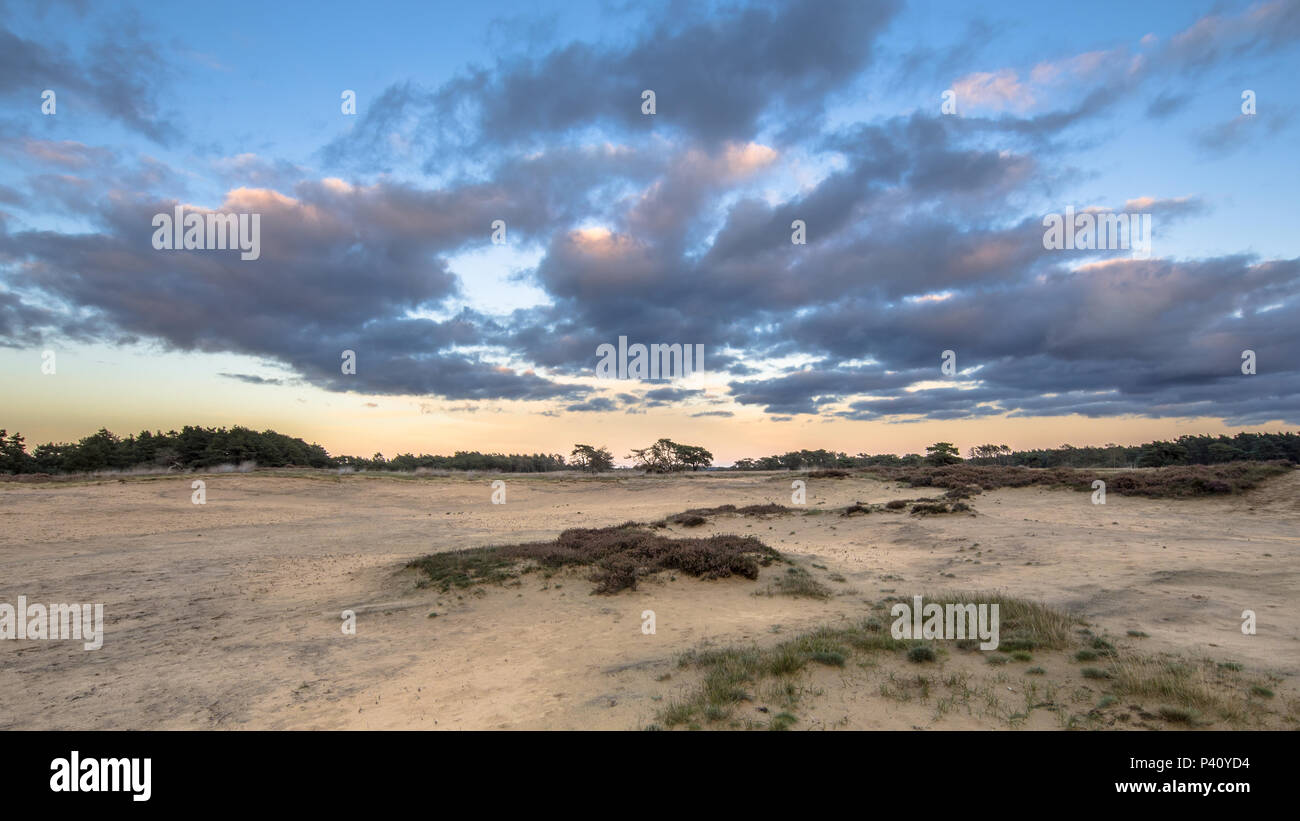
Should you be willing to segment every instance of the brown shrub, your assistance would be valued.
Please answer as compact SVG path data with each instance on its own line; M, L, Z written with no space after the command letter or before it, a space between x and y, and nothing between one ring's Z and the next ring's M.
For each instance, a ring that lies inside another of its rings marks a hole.
M693 518L704 517L726 514L734 514L742 516L757 516L794 513L793 509L777 504L770 503L745 506L738 508L732 504L728 504L710 508L695 508L667 517L666 521L691 526L687 521Z
M911 513L924 515L927 514L944 514L952 512L948 505L942 502L923 502L912 505Z
M937 467L931 466L866 468L866 473L888 481L897 481L916 487L948 488L948 498L967 498L962 492L972 492L976 486L986 491L1004 487L1039 486L1069 488L1079 491L1090 491L1093 480L1100 478L1106 481L1108 490L1124 495L1179 498L1236 493L1252 489L1265 479L1287 472L1291 467L1288 462L1235 462L1218 465L1189 465L1103 473L1096 469L1054 468L962 464Z
M595 566L591 578L596 585L593 594L612 594L624 589L635 589L639 578L663 570L673 570L704 579L714 579L736 575L751 579L757 578L760 568L780 558L780 554L753 537L718 535L706 538L673 539L656 534L631 523L617 527L565 530L552 542L537 542L435 554L413 561L409 565L425 572L430 582L446 590L486 581L504 581L518 574L520 567L531 563L550 568L584 565Z

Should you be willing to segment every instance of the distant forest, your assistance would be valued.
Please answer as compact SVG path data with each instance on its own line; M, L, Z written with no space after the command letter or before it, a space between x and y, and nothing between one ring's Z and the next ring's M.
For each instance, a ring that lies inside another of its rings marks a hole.
M189 426L166 433L145 431L135 436L118 437L104 428L72 444L42 444L27 453L23 436L0 429L0 473L72 473L119 469L148 468L186 470L253 462L262 467L346 468L412 471L419 467L460 470L484 470L504 472L534 472L566 469L565 458L558 454L487 454L461 451L452 456L402 455L387 460L381 453L368 458L343 455L334 457L319 445L269 430L258 432L244 427L214 428Z
M244 427L214 428L186 426L179 431L143 433L121 437L103 429L75 443L38 445L29 453L23 436L0 428L0 472L58 474L141 468L188 470L251 462L261 467L298 467L409 471L419 468L503 472L536 472L570 470L607 470L614 467L608 449L577 445L568 461L561 453L515 454L458 452L450 456L401 454L390 459L378 453L370 458L330 454L319 445L269 430L258 432ZM1300 463L1300 433L1243 433L1232 436L1191 435L1133 446L1076 447L1015 451L1004 445L981 445L968 448L965 461L970 464L996 464L1035 467L1154 467L1175 465L1278 460ZM849 454L824 450L799 450L776 456L737 460L735 470L785 470L918 465L957 462L957 449L948 446L948 453L893 455ZM648 449L635 449L629 457L648 470L698 470L712 465L712 455L706 450L661 439Z
M1172 441L1158 441L1132 446L1109 444L1098 447L1076 447L1066 444L1057 448L1015 451L1004 445L985 444L969 448L965 461L970 464L995 464L1031 467L1108 467L1117 468L1156 467L1191 464L1218 464L1236 461L1261 461L1284 460L1300 464L1300 433L1279 433L1239 433L1234 436L1186 435ZM734 465L737 470L769 470L815 468L854 468L874 466L911 466L934 463L932 456L859 453L855 456L824 450L800 450L777 456L738 460Z

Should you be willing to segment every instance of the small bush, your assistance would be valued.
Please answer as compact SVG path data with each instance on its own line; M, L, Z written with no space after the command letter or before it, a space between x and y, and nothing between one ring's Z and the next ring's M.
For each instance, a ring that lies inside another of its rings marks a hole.
M667 538L631 522L615 527L565 530L553 541L471 549L432 554L411 562L408 566L423 572L427 578L424 584L435 585L445 592L452 588L490 582L501 583L536 565L547 568L588 565L594 567L591 579L596 584L595 593L612 594L625 589L635 589L640 576L664 570L678 571L705 580L737 576L756 580L760 568L781 557L778 552L752 537L718 535L706 538Z
M927 645L918 645L909 649L907 656L908 660L915 663L933 662L937 658L933 648Z
M950 512L950 508L947 504L940 502L925 502L914 504L911 509L911 513L919 515L938 514L945 514Z
M833 593L830 588L818 581L802 567L789 567L785 573L774 580L769 591L771 595L784 595L799 598L826 599L831 597Z
M831 650L815 651L810 656L810 660L827 666L844 667L846 663L846 657L840 652Z
M774 716L771 720L768 728L772 731L786 731L798 721L795 716L787 712L783 712Z

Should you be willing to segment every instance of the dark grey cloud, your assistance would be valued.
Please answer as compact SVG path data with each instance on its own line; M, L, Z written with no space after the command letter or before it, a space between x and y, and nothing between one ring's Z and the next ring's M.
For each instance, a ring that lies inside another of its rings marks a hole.
M68 112L88 108L159 143L171 143L181 132L162 111L160 103L164 84L171 75L167 58L142 32L139 22L130 11L121 11L114 15L112 28L87 46L83 54L74 54L64 45L57 29L50 28L39 37L23 37L0 23L0 97L12 102L21 99L23 105L39 110L42 90L55 90L58 110Z
M228 373L223 372L218 374L219 376L232 379L250 384L259 385L280 385L285 384L286 380L275 378L268 378L250 374Z
M704 391L700 389L689 389L665 387L654 389L646 392L643 398L646 406L650 407L674 404L703 395Z
M261 214L261 258L244 262L235 251L157 251L151 245L153 214L172 213L174 202L112 198L101 202L96 216L101 232L71 236L50 232L0 234L0 264L25 269L24 285L60 303L93 307L90 317L65 320L65 330L84 329L91 321L183 350L230 351L269 357L285 364L313 383L332 389L393 393L429 393L464 399L540 399L582 396L586 389L511 370L459 350L488 342L493 323L468 312L440 321L408 317L407 312L440 304L458 290L441 254L487 236L485 215L512 210L495 190L475 188L442 195L394 187L341 190L318 184L303 184L296 200L266 191L243 191L223 209ZM57 315L15 304L5 313L6 344L32 344L40 328L58 325ZM341 373L341 355L347 349L357 353L357 374Z
M388 87L364 112L352 133L327 148L323 155L331 162L346 162L349 157L384 157L391 133L409 134L430 155L440 154L448 147L519 146L563 136L574 129L599 127L641 136L660 128L706 142L750 139L765 116L818 112L828 95L869 66L877 40L899 8L896 1L815 0L725 10L720 15L698 20L689 7L673 6L635 35L630 43L603 46L572 41L538 58L520 57L500 61L494 67L472 69L432 90L407 81ZM657 113L652 117L641 114L641 93L648 88L657 94Z
M564 409L570 412L604 412L616 410L618 406L613 400L603 397L594 397L584 402L571 404Z

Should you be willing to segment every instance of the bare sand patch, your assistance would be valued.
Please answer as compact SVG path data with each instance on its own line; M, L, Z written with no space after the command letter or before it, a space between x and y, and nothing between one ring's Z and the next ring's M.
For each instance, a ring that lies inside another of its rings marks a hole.
M190 476L69 484L0 484L0 601L103 602L107 628L103 648L91 652L72 641L0 641L0 729L295 728L638 728L657 723L665 706L698 684L699 672L678 666L681 654L703 647L768 646L816 626L859 620L884 598L943 590L996 590L1071 611L1123 650L1242 665L1242 687L1267 682L1253 726L1296 727L1300 656L1300 475L1282 476L1243 496L1169 500L1110 495L1105 506L1091 504L1089 494L1036 488L1000 489L970 499L977 513L922 516L904 512L838 516L835 507L932 495L931 490L860 478L808 479L807 511L772 517L713 516L695 528L672 524L663 532L682 536L753 535L790 557L834 592L827 600L758 595L783 568L765 568L757 581L660 576L613 596L594 596L583 569L522 576L513 583L444 592L421 588L407 562L434 551L552 539L563 529L656 521L690 508L790 502L790 475L710 474L664 477L505 476L508 503L493 506L488 478L266 473L207 475L207 505L191 505ZM982 655L954 651L924 666L891 655L805 671L796 728L1060 727L1094 709L1114 682L1084 679L1075 660L1037 654L1033 661L990 666ZM1130 709L1126 701L1077 726L1179 726L1154 717L1155 701ZM766 722L774 711L756 691L742 721ZM1243 609L1258 613L1258 634L1241 634ZM342 634L340 613L357 612L357 635ZM640 631L644 610L655 611L656 634Z

